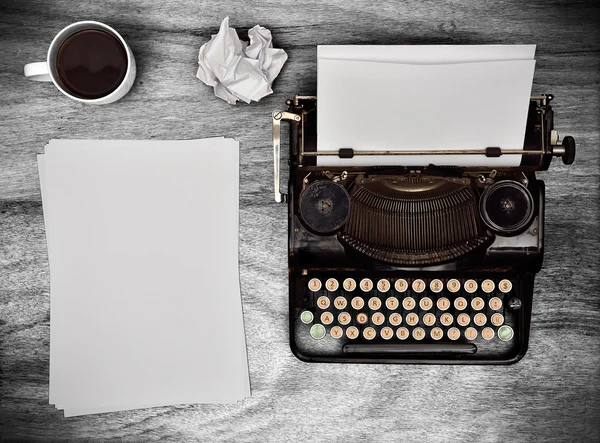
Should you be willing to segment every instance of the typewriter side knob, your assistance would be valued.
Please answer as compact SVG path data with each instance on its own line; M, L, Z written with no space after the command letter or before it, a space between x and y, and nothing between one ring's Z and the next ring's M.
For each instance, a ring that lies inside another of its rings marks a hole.
M576 150L576 146L574 138L571 136L565 136L563 139L562 145L564 149L564 153L561 158L565 165L569 165L573 163L575 158Z
M484 222L491 230L500 235L508 236L520 234L530 223L534 214L534 201L532 196L528 189L520 183L512 180L504 180L495 183L486 188L481 197L480 202L480 210L481 216Z
M345 188L339 184L326 180L318 180L309 185L301 194L299 203L300 215L306 227L310 230L318 234L330 234L341 228L347 220L350 213L350 198Z
M551 140L551 152L553 156L559 156L562 160L565 165L571 165L574 161L576 153L576 144L574 138L571 136L566 136L564 137L561 145L556 144L558 137L556 131L552 131Z

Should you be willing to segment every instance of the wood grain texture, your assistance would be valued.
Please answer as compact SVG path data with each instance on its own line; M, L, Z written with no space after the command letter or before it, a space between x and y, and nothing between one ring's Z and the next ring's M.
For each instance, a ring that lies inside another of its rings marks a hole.
M598 441L600 437L600 233L599 147L600 141L600 12L596 1L429 1L381 2L336 0L303 2L260 0L241 2L174 0L152 1L13 1L2 1L0 15L0 438L5 441L345 441ZM270 112L296 93L316 94L316 44L430 44L537 43L534 93L555 93L556 126L561 134L576 136L579 156L571 168L555 162L542 176L547 186L546 243L545 264L536 281L530 350L520 363L507 367L332 365L306 364L294 359L288 347L285 206L272 202ZM221 135L234 137L241 142L240 252L241 282L253 396L236 405L186 405L66 419L48 403L49 309L49 276L35 155L50 138L186 139ZM127 98L104 107L85 106L66 99L50 85L27 81L22 74L24 63L43 60L50 40L65 25L84 18L104 21L120 31L133 49L138 65L137 81ZM197 53L227 14L242 36L257 23L272 29L276 46L288 50L289 60L274 85L275 93L256 104L231 106L213 96L213 91L195 78Z

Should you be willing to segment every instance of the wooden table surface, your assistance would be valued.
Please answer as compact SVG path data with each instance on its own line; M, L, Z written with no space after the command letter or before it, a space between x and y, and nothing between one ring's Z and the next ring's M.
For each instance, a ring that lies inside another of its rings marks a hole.
M242 2L174 0L150 1L3 1L0 9L0 438L5 441L194 441L445 441L598 441L600 437L600 314L599 243L600 10L596 1L559 1L528 2L519 0L474 1L287 1L253 0ZM316 44L446 44L537 43L537 64L533 93L554 93L555 123L561 135L573 135L578 143L577 161L568 168L555 159L549 171L540 174L547 186L545 265L536 280L529 354L519 363L508 367L332 365L304 364L292 356L288 344L286 254L286 207L273 201L270 112L296 93L316 94ZM64 419L48 402L49 313L49 272L35 154L52 138L173 139L200 138L220 135L234 137L241 142L240 256L244 313L253 396L236 405L186 405ZM84 18L107 22L123 34L135 53L139 72L133 89L122 101L103 107L83 106L62 96L52 85L27 81L22 73L24 63L43 60L50 41L63 26ZM226 14L242 36L256 23L272 29L276 46L286 49L290 58L274 85L275 93L259 103L228 105L195 77L198 50L215 32Z

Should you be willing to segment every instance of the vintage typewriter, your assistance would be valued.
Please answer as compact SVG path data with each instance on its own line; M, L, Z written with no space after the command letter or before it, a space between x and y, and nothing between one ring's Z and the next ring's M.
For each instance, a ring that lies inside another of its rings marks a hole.
M531 97L523 150L516 151L493 147L453 153L494 156L522 154L521 166L516 168L416 167L316 167L316 155L336 155L350 157L363 154L349 149L316 153L317 97L298 96L286 102L287 111L273 111L274 179L276 201L288 203L289 229L289 300L290 340L293 353L302 360L315 362L477 364L507 364L517 362L527 351L535 274L542 266L544 231L544 182L535 178L535 171L547 169L553 156L559 156L565 164L572 164L575 156L575 140L565 136L560 145L553 125L552 94ZM288 194L280 193L280 128L282 120L290 124ZM424 154L405 152L396 155Z

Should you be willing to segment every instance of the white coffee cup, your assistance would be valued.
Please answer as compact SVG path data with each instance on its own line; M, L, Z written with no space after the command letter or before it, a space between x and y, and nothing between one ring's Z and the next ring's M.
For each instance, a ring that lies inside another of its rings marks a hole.
M83 103L96 104L106 104L114 102L125 96L132 86L134 82L136 74L136 64L132 51L118 32L106 24L94 21L81 21L72 24L64 28L55 36L50 45L47 56L47 62L30 63L24 66L24 73L27 78L38 81L53 82L57 89L69 98ZM77 32L88 29L96 29L104 31L110 34L119 40L126 52L127 56L127 68L125 76L117 88L105 96L99 98L89 99L79 97L71 93L62 83L59 77L56 64L58 52L61 46L69 37Z

